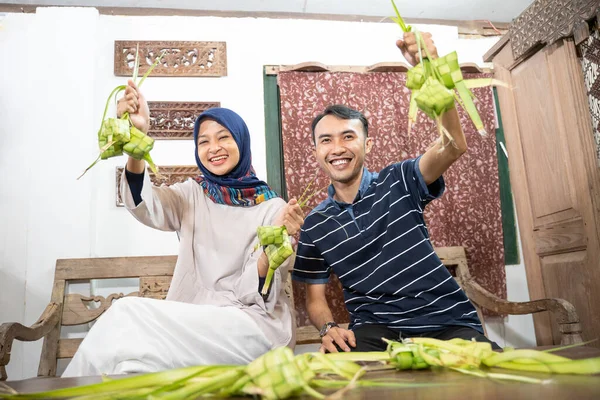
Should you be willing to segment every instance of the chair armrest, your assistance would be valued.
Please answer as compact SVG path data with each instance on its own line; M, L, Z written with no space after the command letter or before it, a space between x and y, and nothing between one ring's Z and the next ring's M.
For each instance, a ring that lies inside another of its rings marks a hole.
M50 303L46 308L36 323L29 327L27 327L19 323L5 323L0 326L0 381L8 379L5 367L9 363L13 340L16 339L22 341L37 341L45 336L56 326L59 321L59 316L60 305L57 303Z
M578 343L582 343L580 322L574 306L569 302L563 299L550 298L530 301L526 302L513 302L502 299L488 291L482 287L472 279L462 280L460 283L468 298L481 307L500 314L517 315L522 315L547 311L553 314L558 324L561 335L561 344L564 345Z

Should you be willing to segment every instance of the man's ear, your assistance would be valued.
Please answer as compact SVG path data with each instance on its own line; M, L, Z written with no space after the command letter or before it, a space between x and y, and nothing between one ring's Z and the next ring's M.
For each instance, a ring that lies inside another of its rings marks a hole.
M374 139L370 137L367 137L365 141L365 154L369 154L371 150L374 145Z

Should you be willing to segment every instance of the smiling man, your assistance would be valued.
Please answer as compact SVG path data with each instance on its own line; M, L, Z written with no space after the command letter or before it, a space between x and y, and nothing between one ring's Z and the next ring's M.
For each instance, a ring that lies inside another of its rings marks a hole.
M454 140L453 145L444 145L438 141L422 156L392 164L378 173L368 171L364 166L365 157L375 144L368 134L368 121L360 112L341 105L329 107L314 119L312 128L315 156L320 166L330 178L329 196L308 215L301 231L293 275L293 279L306 282L307 296L306 301L309 317L320 333L322 339L321 352L385 350L386 345L380 338L396 339L414 336L423 336L441 339L461 338L487 341L474 307L435 253L423 217L423 209L432 200L441 196L444 190L443 172L466 151L466 141L455 109L446 113L441 120ZM332 271L339 277L343 287L345 302L351 318L349 330L340 328L334 321L326 299L326 285ZM413 65L416 59L414 35L408 34L398 44ZM430 35L425 35L430 53L437 54Z

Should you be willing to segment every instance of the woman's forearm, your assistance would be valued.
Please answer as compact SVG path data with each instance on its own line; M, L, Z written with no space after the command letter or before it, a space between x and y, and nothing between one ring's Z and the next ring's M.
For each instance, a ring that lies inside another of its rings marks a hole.
M130 172L139 174L144 172L146 167L145 162L146 161L141 160L137 160L131 157L129 157L126 165L126 169Z

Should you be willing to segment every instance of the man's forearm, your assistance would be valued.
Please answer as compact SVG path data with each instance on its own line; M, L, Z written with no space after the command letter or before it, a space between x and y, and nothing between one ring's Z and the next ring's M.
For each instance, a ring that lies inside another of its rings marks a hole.
M458 105L455 105L455 107L443 114L441 120L442 124L447 130L450 135L454 140L454 144L446 147L446 150L455 153L457 158L467 150L466 139L460 123L460 120L457 109ZM443 138L447 140L447 138Z
M333 317L326 300L324 301L313 301L307 304L307 311L310 319L313 324L317 329L321 329L322 326L328 322L334 321Z
M466 140L462 128L456 107L442 115L442 124L447 130L455 142L451 144L448 143L449 139L444 136L442 138L442 143L438 140L422 157L419 166L422 175L425 181L428 185L437 180L467 149Z

